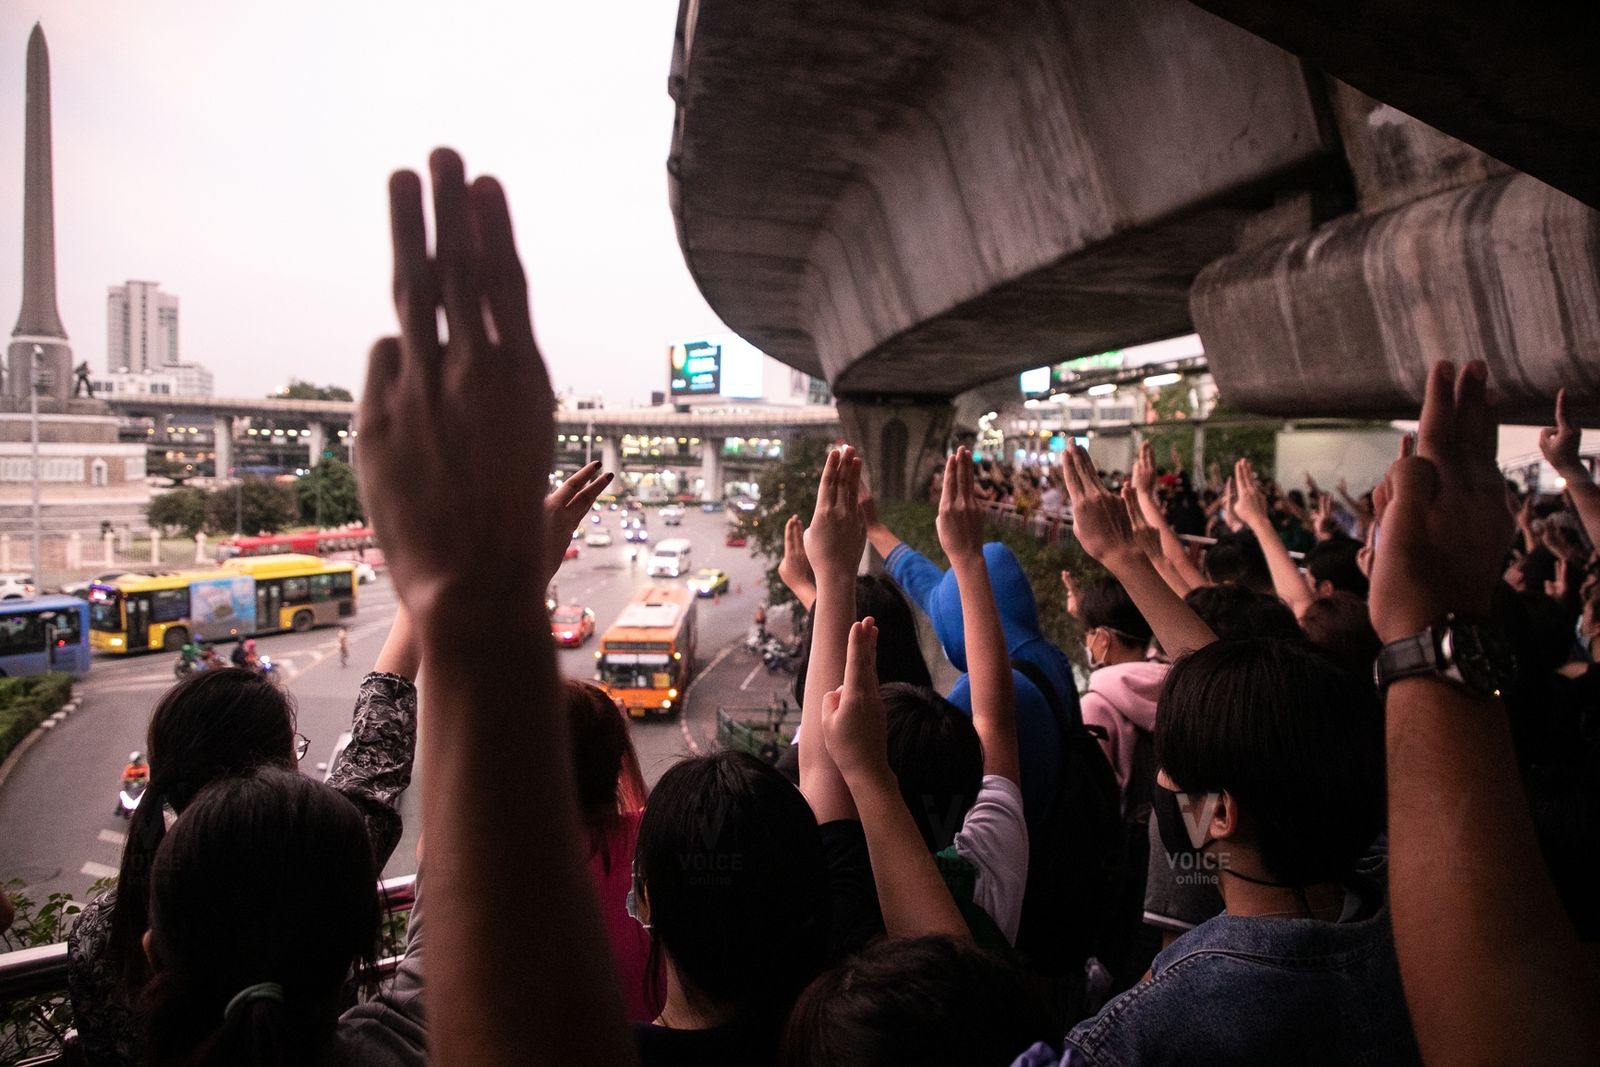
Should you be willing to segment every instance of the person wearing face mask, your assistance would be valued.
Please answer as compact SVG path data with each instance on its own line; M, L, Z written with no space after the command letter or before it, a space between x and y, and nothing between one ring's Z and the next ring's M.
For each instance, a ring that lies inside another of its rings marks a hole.
M1157 777L1151 805L1166 856L1177 878L1213 880L1224 903L1223 913L1199 925L1156 955L1149 977L1070 1032L1062 1064L1215 1063L1420 1063L1401 986L1380 867L1369 867L1383 827L1385 795L1382 713L1373 689L1300 642L1252 639L1210 643L1173 665L1160 698L1155 735Z
M1151 788L1154 780L1153 735L1159 696L1169 665L1147 658L1153 631L1118 580L1105 575L1083 589L1076 598L1077 615L1084 629L1084 643L1091 670L1088 691L1080 698L1084 723L1104 730L1102 744L1116 776L1125 817L1132 817L1142 825L1148 817Z

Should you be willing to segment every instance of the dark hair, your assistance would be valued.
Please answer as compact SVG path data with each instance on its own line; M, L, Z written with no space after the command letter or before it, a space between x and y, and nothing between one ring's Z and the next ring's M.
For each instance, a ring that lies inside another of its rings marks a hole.
M821 836L809 805L796 789L769 765L744 752L722 751L712 755L685 759L672 766L654 787L640 823L635 856L635 878L646 902L654 941L652 955L663 949L692 996L733 1008L747 1018L779 1023L800 991L824 965L830 939L830 889Z
M983 758L980 740L969 716L930 688L894 683L879 687L887 712L888 760L898 782L900 792L931 852L938 852L949 847L982 786Z
M1371 623L1366 602L1350 592L1340 591L1327 596L1318 597L1308 607L1299 621L1311 645L1335 663L1367 684L1372 684L1374 664L1381 650L1382 644Z
M294 709L284 689L252 671L233 668L213 668L187 678L170 688L154 709L147 731L146 751L150 769L149 783L131 820L120 866L107 955L121 969L123 988L131 996L144 983L148 970L140 942L147 927L149 869L165 834L164 806L170 805L180 815L203 788L223 778L247 774L265 765L295 767Z
M1369 594L1369 580L1359 566L1358 559L1361 543L1348 537L1336 536L1313 546L1307 553L1305 559L1307 569L1316 582L1329 581L1335 591L1347 592L1363 599Z
M778 1062L783 1067L897 1067L902 1064L951 1064L1006 1067L1037 1042L1059 1046L1060 1035L1021 972L1001 959L967 942L940 935L878 941L842 965L823 974L804 991L790 1018Z
M1153 631L1118 580L1107 575L1097 579L1080 592L1078 598L1079 613L1084 629L1102 628L1111 631L1126 645L1143 646L1149 644Z
M569 677L564 683L579 804L583 819L590 832L591 855L599 854L603 869L609 872L613 859L609 851L609 836L624 816L643 809L647 792L626 717L613 699L596 685Z
M1251 531L1245 530L1224 535L1206 551L1205 558L1205 574L1210 581L1217 584L1237 584L1258 592L1267 592L1273 588L1271 573L1259 541Z
M1198 586L1185 596L1185 601L1222 641L1250 637L1288 639L1300 639L1303 634L1292 610L1275 595L1257 592L1239 585Z
M364 820L353 804L336 790L293 771L268 768L251 775L220 780L202 791L164 840L152 866L149 911L153 973L142 1000L151 1062L199 1065L290 1064L317 1062L332 1039L352 966L360 978L368 978L377 953L381 910L376 888L377 873ZM254 999L226 1013L233 996L262 981L282 986L282 999Z
M1385 798L1383 713L1375 692L1299 641L1245 640L1214 642L1179 660L1170 670L1159 702L1155 733L1156 759L1179 789L1190 793L1228 791L1246 816L1264 867L1280 882L1301 887L1345 878L1383 828Z
M918 643L916 620L908 603L897 585L890 578L871 575L858 575L855 584L856 620L873 616L878 626L877 674L880 684L899 682L931 687L932 679ZM811 649L813 620L809 614L799 652L793 691L796 704L802 704Z

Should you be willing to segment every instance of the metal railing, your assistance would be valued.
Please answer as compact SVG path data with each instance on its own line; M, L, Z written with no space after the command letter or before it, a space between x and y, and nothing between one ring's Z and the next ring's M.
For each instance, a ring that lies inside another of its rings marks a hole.
M33 948L0 953L0 1002L12 1002L33 997L64 995L67 991L68 959L67 943L62 942ZM377 889L388 913L409 913L415 902L415 875L407 875L380 881ZM32 1058L21 1062L17 1067L34 1067L63 1062L64 1048L61 1053ZM391 977L400 963L401 956L389 956L379 961L377 967L380 977ZM69 1044L76 1035L70 1030L66 1036Z
M1072 519L1069 508L1048 510L1041 507L1025 511L1012 504L987 501L982 505L996 524L1007 528L1023 530L1050 546L1071 542ZM1179 538L1189 549L1190 556L1198 558L1206 548L1217 544L1217 538L1198 535L1179 534ZM1290 551L1290 556L1297 561L1303 561L1305 553Z

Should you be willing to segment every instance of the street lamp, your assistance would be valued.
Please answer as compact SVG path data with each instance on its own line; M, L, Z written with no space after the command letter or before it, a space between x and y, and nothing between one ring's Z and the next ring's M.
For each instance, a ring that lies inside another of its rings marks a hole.
M30 372L31 470L32 571L33 584L42 588L43 584L41 544L41 496L40 445L38 400L40 365L44 352L40 345L34 344L31 351Z

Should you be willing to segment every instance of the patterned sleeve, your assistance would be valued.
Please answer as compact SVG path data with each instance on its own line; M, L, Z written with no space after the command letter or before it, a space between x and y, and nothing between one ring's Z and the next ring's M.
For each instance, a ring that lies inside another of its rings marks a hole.
M115 890L110 890L89 902L78 917L68 937L68 988L75 1024L86 1062L92 1065L130 1065L136 1062L131 1015L120 994L118 971L109 957L108 950L115 905Z
M410 783L415 751L417 723L417 691L413 682L395 674L374 672L367 675L361 685L356 702L351 740L329 777L327 782L356 804L365 819L377 866L381 870L400 841L402 822L397 808L398 798Z

